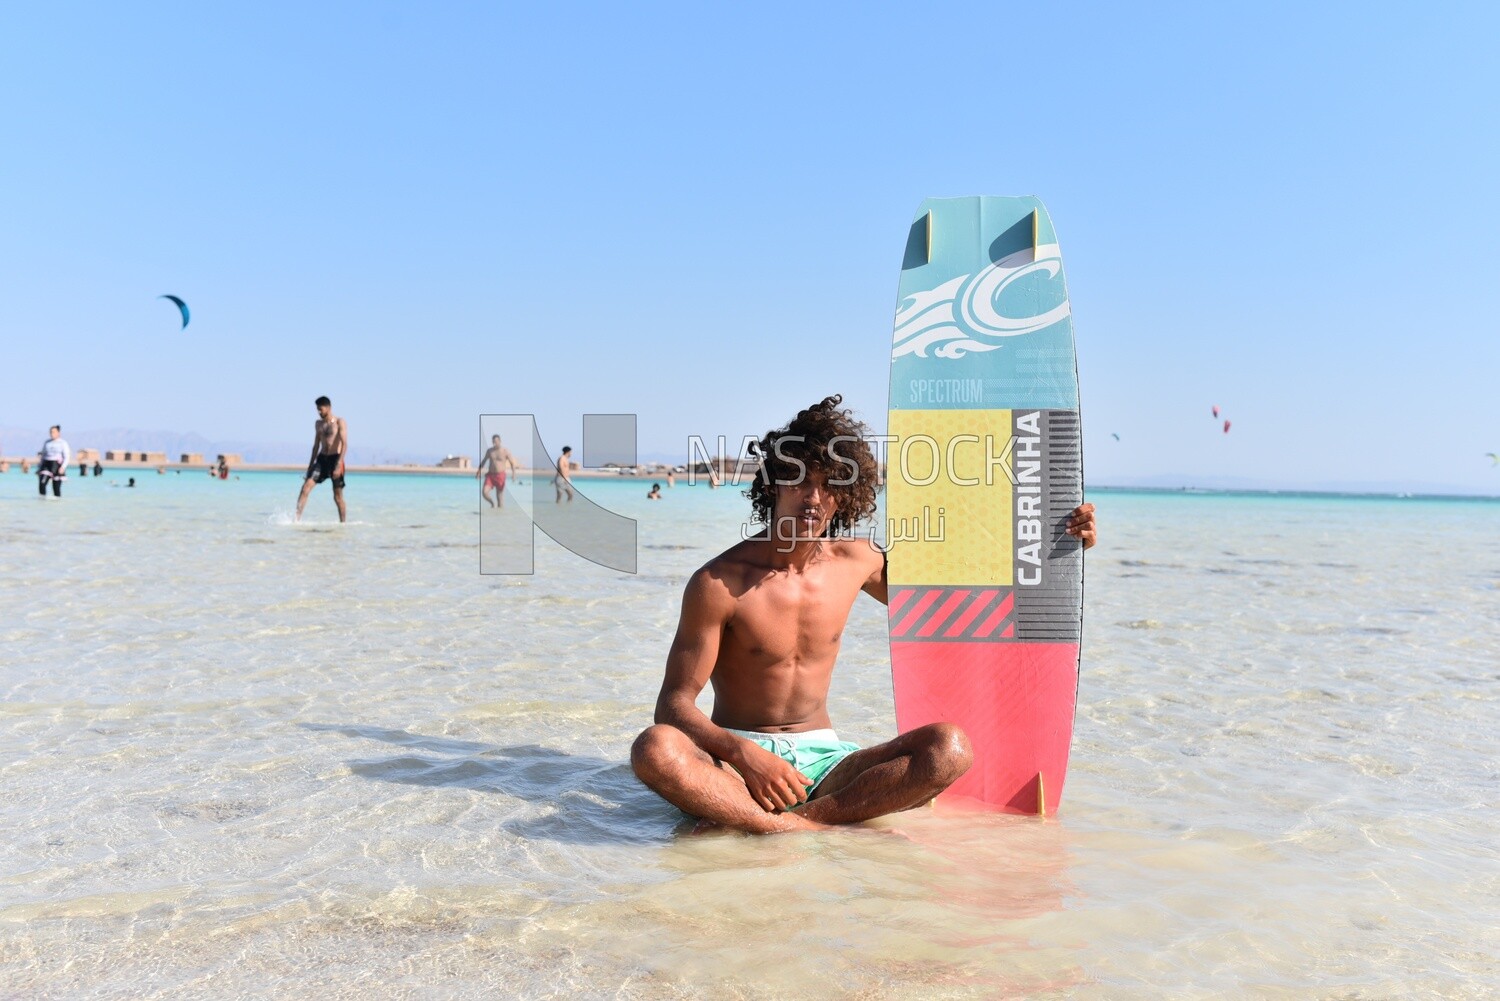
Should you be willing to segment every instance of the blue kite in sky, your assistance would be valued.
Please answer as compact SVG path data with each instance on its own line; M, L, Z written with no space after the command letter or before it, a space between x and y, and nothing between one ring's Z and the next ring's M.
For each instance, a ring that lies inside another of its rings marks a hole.
M185 329L188 325L190 320L190 313L189 308L185 302L177 296L169 294L165 294L158 297L170 300L176 305L181 315L182 324L181 329Z

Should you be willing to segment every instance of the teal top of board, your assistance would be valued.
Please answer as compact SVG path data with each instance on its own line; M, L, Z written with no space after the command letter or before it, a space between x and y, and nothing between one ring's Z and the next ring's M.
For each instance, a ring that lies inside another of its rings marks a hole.
M902 268L892 356L890 409L1078 409L1078 388L1071 313L1060 253L1050 217L1038 198L985 196L925 200L910 229Z

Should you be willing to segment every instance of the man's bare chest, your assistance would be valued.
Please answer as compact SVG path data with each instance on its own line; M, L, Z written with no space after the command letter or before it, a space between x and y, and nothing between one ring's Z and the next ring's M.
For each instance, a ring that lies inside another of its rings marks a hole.
M857 581L845 579L846 575L831 574L819 581L800 578L780 579L774 574L739 596L735 611L726 628L726 639L746 653L778 659L799 654L807 655L837 647L859 589Z

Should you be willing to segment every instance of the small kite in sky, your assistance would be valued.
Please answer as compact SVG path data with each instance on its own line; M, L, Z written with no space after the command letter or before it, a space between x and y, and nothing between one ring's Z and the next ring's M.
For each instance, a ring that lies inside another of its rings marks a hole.
M1487 457L1491 458L1492 462L1492 465L1500 465L1500 454L1492 452L1487 454Z
M185 329L189 325L190 315L189 308L185 302L177 296L169 294L164 294L157 297L170 300L176 305L181 315L182 324L181 329Z
M1231 427L1231 421L1227 419L1223 422L1223 433L1228 434Z
M1111 433L1114 440L1119 442L1120 438L1118 433Z
M1220 414L1220 410L1217 404L1212 405L1212 415L1214 418L1218 418Z

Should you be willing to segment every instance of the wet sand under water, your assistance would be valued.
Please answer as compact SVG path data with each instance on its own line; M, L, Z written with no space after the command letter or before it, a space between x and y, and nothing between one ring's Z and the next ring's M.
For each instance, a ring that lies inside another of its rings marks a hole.
M479 575L479 521L524 516L519 507L479 514L476 483L435 477L350 477L350 526L336 526L326 488L313 495L307 525L289 524L298 477L265 472L226 482L149 477L133 492L75 479L62 502L37 502L33 479L0 475L0 775L0 994L7 996L631 997L826 998L1490 997L1500 992L1500 765L1500 503L1098 492L1104 543L1088 556L1084 664L1073 760L1061 815L1049 821L934 809L874 823L905 837L852 832L770 838L684 834L691 824L636 783L625 760L630 741L648 721L686 574L736 539L747 502L734 491L679 486L651 504L637 482L580 485L640 525L640 573L605 571L543 542L532 577ZM862 599L852 616L830 706L842 737L867 744L890 736L893 723L882 608Z

